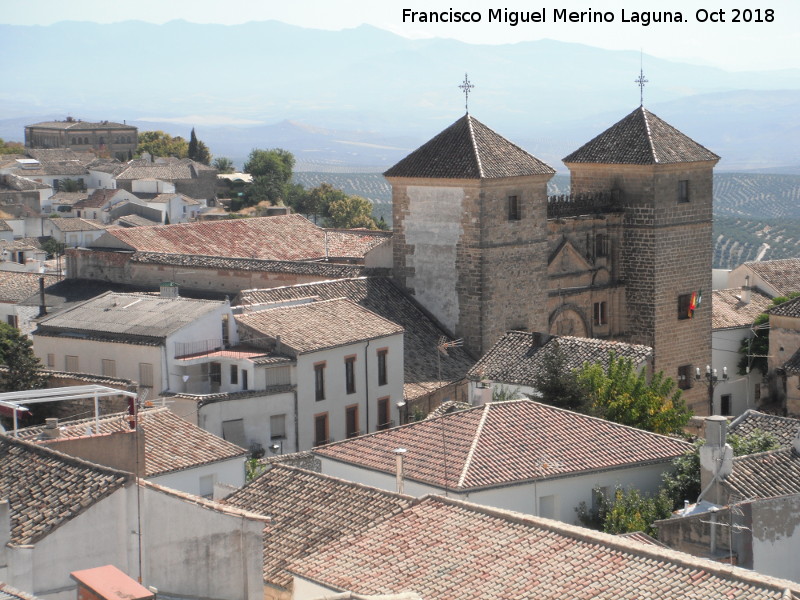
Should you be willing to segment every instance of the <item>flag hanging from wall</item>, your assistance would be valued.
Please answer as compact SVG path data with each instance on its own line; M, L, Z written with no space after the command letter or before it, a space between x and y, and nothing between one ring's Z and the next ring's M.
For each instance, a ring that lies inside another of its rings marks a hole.
M694 312L699 304L698 297L699 299L698 292L692 292L691 297L689 304L688 311L688 318L693 318Z

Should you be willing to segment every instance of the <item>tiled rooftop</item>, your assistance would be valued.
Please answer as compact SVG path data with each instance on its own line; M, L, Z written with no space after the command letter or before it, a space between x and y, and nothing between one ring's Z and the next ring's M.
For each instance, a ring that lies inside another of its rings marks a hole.
M786 295L792 292L800 292L800 257L767 261L749 262L743 264L754 272L775 289L779 295Z
M265 271L287 273L316 275L326 279L336 279L361 276L364 271L364 266L360 265L310 261L284 261L242 258L233 258L222 256L210 256L175 254L165 254L150 252L135 252L131 257L131 262L164 265L191 267L227 269L247 271Z
M116 238L113 243L127 249L152 253L193 255L285 261L320 260L326 257L326 232L301 215L294 214L281 216L201 222L117 229L107 234ZM385 240L371 233L355 231L351 233L337 232L328 236L327 256L342 258L363 258L365 252ZM106 235L92 246L103 247Z
M248 451L222 439L179 417L165 407L140 411L139 418L145 441L145 477L153 477L247 455ZM86 436L87 426L95 433L105 434L129 431L128 413L117 413L100 417L99 430L95 432L95 419L91 418L59 423L60 438L72 438ZM21 438L35 441L42 432L44 427L22 429L19 433ZM54 449L58 450L58 440L52 442Z
M50 185L38 182L23 176L12 174L8 174L0 176L0 192L5 189L15 191L31 191L47 189L51 187Z
M366 530L371 524L397 513L411 504L412 498L293 467L276 464L260 477L225 499L224 503L271 517L271 525L265 536L264 561L264 577L269 583L286 588L291 584L291 576L285 569L288 562L302 558L336 540Z
M52 225L63 232L92 231L103 230L107 228L101 221L79 218L58 218L56 219L51 219Z
M254 337L255 342L266 336L273 340L280 336L281 344L300 354L403 333L402 327L345 298L328 300L314 301L292 306L273 308L235 316L236 320L240 327L240 335L244 341Z
M638 164L661 164L719 160L719 156L699 144L640 105L640 107L563 159L564 163Z
M712 294L712 329L717 330L746 327L751 326L758 315L764 312L771 302L769 297L755 290L751 290L750 303L741 302L742 291L739 287L734 289L714 290Z
M36 334L47 335L59 335L65 332L77 332L81 334L90 334L94 333L103 335L148 338L154 340L160 340L193 322L198 318L221 307L222 302L181 298L167 298L151 295L108 292L40 321Z
M769 314L772 315L796 318L800 318L800 297L798 297L778 305L769 310Z
M463 490L498 486L641 464L668 462L685 452L689 446L686 442L527 400L494 403L320 447L313 451L319 456L387 473L395 473L395 448L406 448L405 472L408 479L440 487Z
M368 278L346 279L259 290L248 290L241 292L236 301L237 304L259 304L313 297L328 299L345 297L404 328L404 344L405 394L408 399L413 399L439 388L447 382L461 380L475 362L464 349L459 347L449 349L446 357L436 349L441 337L447 334L422 311L416 301L401 291L389 278L373 277ZM441 368L441 383L439 377L439 364Z
M11 509L11 542L16 545L34 544L54 529L83 512L88 507L109 495L121 487L133 482L133 475L92 464L31 443L0 435L0 498L8 499Z
M89 194L88 192L68 192L60 191L52 195L50 199L54 205L72 206L77 202L88 198Z
M124 227L141 227L152 226L162 224L158 221L152 220L136 214L130 214L119 218L115 223Z
M773 435L783 448L791 445L794 438L800 429L800 420L762 413L754 410L748 410L732 421L729 427L729 432L738 436L746 436L754 432L759 431Z
M37 600L37 598L31 594L17 589L5 583L0 582L0 600Z
M31 296L39 291L39 282L40 278L44 278L46 287L56 282L58 278L56 275L45 275L37 273L3 271L0 275L0 302L5 303L17 303Z
M599 600L687 599L720 600L790 600L800 593L800 584L697 558L681 553L549 520L493 509L436 496L425 498L404 511L368 529L327 546L309 557L295 560L288 568L298 576L336 590L346 590L361 594L373 594L412 590L427 600L450 600L457 598L476 600L503 600L520 597L541 600L574 600L580 598Z
M387 177L441 178L471 179L498 178L556 173L552 168L501 136L473 117L467 114L396 164L383 174Z
M589 338L581 338L569 336L551 337L536 333L516 331L509 331L471 368L468 375L472 377L484 377L494 381L535 387L535 379L543 366L543 358L546 353L558 347L564 355L567 369L579 369L587 362L607 366L611 351L618 357L630 358L637 365L643 363L652 356L652 349L647 346Z
M75 203L74 208L99 208L104 206L109 202L117 195L127 196L126 191L121 189L97 189L84 200Z
M745 499L754 499L793 494L800 494L800 455L791 447L777 450L736 457L733 460L733 471L728 477L724 479L723 484L733 494Z

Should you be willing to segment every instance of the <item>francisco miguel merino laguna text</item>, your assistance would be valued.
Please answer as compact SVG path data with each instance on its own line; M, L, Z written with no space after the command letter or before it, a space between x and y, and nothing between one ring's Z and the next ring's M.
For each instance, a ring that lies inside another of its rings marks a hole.
M511 11L506 8L488 9L488 22L504 23L513 26L523 23L569 23L614 23L617 15L612 11L597 11L590 8L585 11L570 11L561 7L550 10L551 18L547 19L548 11L544 8L534 11ZM451 9L444 11L414 11L410 9L402 9L402 23L478 23L482 21L483 13L479 11L459 11ZM634 11L620 9L620 23L637 23L646 27L652 23L679 23L688 21L680 11ZM771 9L733 9L732 22L773 22L775 11ZM700 22L726 22L726 11L698 9L694 18Z

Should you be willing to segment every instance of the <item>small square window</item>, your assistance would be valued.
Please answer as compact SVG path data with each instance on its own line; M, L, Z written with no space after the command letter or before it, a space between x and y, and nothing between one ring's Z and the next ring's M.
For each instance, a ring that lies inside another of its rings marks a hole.
M689 180L680 180L678 183L678 202L683 203L687 203L690 201L689 192Z
M508 220L513 221L517 220L521 220L521 208L518 195L512 195L508 197Z

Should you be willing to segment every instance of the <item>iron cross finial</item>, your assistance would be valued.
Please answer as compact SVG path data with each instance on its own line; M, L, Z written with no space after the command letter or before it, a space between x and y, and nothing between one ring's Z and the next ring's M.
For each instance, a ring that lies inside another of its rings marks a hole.
M640 51L640 76L634 81L640 86L640 106L643 106L643 91L645 84L649 82L643 75L643 70L642 55Z
M465 97L465 107L468 114L468 97L470 92L475 86L468 80L468 76L465 72L465 77L463 82L458 87L464 91Z

